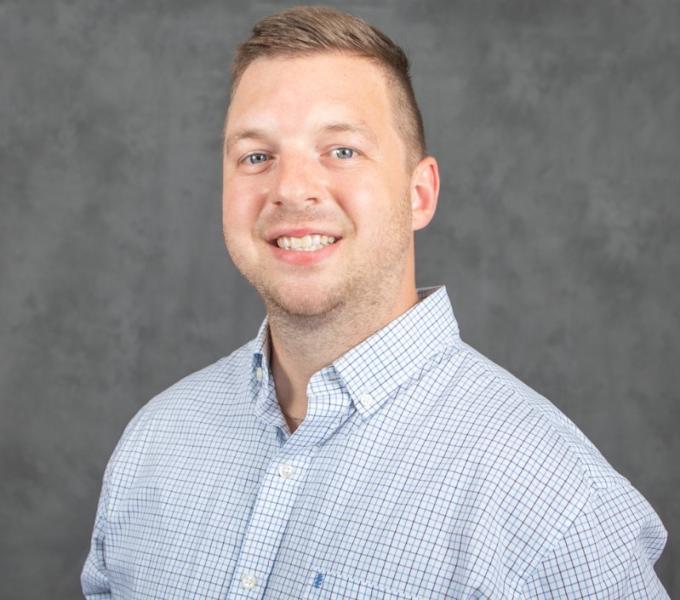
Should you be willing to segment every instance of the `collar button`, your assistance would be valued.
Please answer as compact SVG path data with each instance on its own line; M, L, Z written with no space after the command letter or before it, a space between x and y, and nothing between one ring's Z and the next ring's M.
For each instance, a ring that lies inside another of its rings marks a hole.
M367 409L371 407L376 402L376 398L370 394L364 393L359 395L359 402Z

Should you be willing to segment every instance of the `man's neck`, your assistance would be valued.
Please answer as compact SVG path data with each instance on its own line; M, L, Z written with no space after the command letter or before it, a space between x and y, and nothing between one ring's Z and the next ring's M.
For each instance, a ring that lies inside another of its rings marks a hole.
M274 377L278 402L292 432L296 426L296 419L304 418L307 407L307 385L312 375L328 365L406 311L419 301L415 287L410 293L393 299L392 305L381 299L373 298L372 306L343 306L332 314L316 317L295 317L273 310L268 311L269 321L271 368Z

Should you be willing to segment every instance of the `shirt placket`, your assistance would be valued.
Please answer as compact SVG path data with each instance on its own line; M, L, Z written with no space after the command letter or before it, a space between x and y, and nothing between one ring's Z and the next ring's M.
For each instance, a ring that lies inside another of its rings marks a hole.
M242 599L254 600L262 598L296 500L302 490L309 468L313 447L297 448L293 454L284 447L269 464L261 485L246 532L232 580L227 598L231 600Z

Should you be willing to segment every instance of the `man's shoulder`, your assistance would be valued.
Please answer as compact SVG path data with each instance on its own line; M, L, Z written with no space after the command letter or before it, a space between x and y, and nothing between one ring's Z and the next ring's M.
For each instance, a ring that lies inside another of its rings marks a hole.
M220 393L228 393L232 391L250 376L252 356L250 341L233 351L229 354L202 368L187 375L159 394L160 398L169 399L179 395L199 395L205 400L218 400L209 393L204 393L213 390Z
M238 397L241 387L247 382L250 371L251 356L249 351L250 345L246 343L229 354L204 367L185 376L152 398L142 409L154 415L182 411L191 412L197 409L209 410L211 406L222 406Z
M153 429L155 439L164 437L162 433L175 434L178 427L188 430L192 428L227 422L229 415L235 411L246 412L248 395L243 393L245 387L249 384L250 362L252 358L250 351L250 343L246 343L229 354L206 366L185 376L152 398L142 406L127 425L119 443L119 447L137 444L148 437Z
M451 355L446 370L445 397L440 399L443 409L437 412L439 421L432 429L446 426L446 435L440 436L448 459L448 478L456 492L462 494L455 504L473 507L471 519L481 527L497 533L513 548L533 548L523 554L521 570L528 573L543 555L563 538L577 520L607 499L616 498L617 505L634 508L644 502L627 479L617 472L574 423L546 398L485 356L463 343L455 355ZM441 446L434 455L442 455Z
M448 440L459 440L464 446L464 454L470 462L479 464L481 470L488 470L491 485L503 487L504 483L515 489L523 480L530 488L548 493L557 492L560 485L586 497L595 490L619 485L626 480L615 471L594 445L572 421L544 396L467 344L461 343L444 370L447 374L443 389L445 400L439 417L452 435Z
M511 538L530 539L539 528L544 534L546 544L562 535L596 496L603 493L629 490L630 483L615 470L575 424L546 398L490 359L459 339L444 351L433 356L401 389L390 409L389 421L394 429L381 427L385 445L392 447L407 442L415 455L408 454L408 460L420 461L420 456L428 456L428 463L422 474L423 489L432 481L450 496L451 506L471 506L476 514L472 517L491 527L499 527ZM396 442L390 431L401 438Z

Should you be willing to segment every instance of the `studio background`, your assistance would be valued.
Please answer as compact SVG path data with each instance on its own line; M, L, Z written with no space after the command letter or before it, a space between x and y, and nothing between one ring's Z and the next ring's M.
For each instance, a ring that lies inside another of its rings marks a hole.
M232 52L257 19L287 5L281 2L63 0L48 2L0 1L0 596L4 599L77 598L104 467L126 423L144 403L178 379L218 359L253 337L264 313L260 300L231 265L221 238L221 135ZM409 52L431 152L439 159L443 186L435 221L416 237L418 285L446 284L465 340L549 398L589 436L608 460L646 496L671 535L657 569L671 597L680 597L680 401L680 240L680 3L647 0L642 2L525 1L336 2L384 30Z

